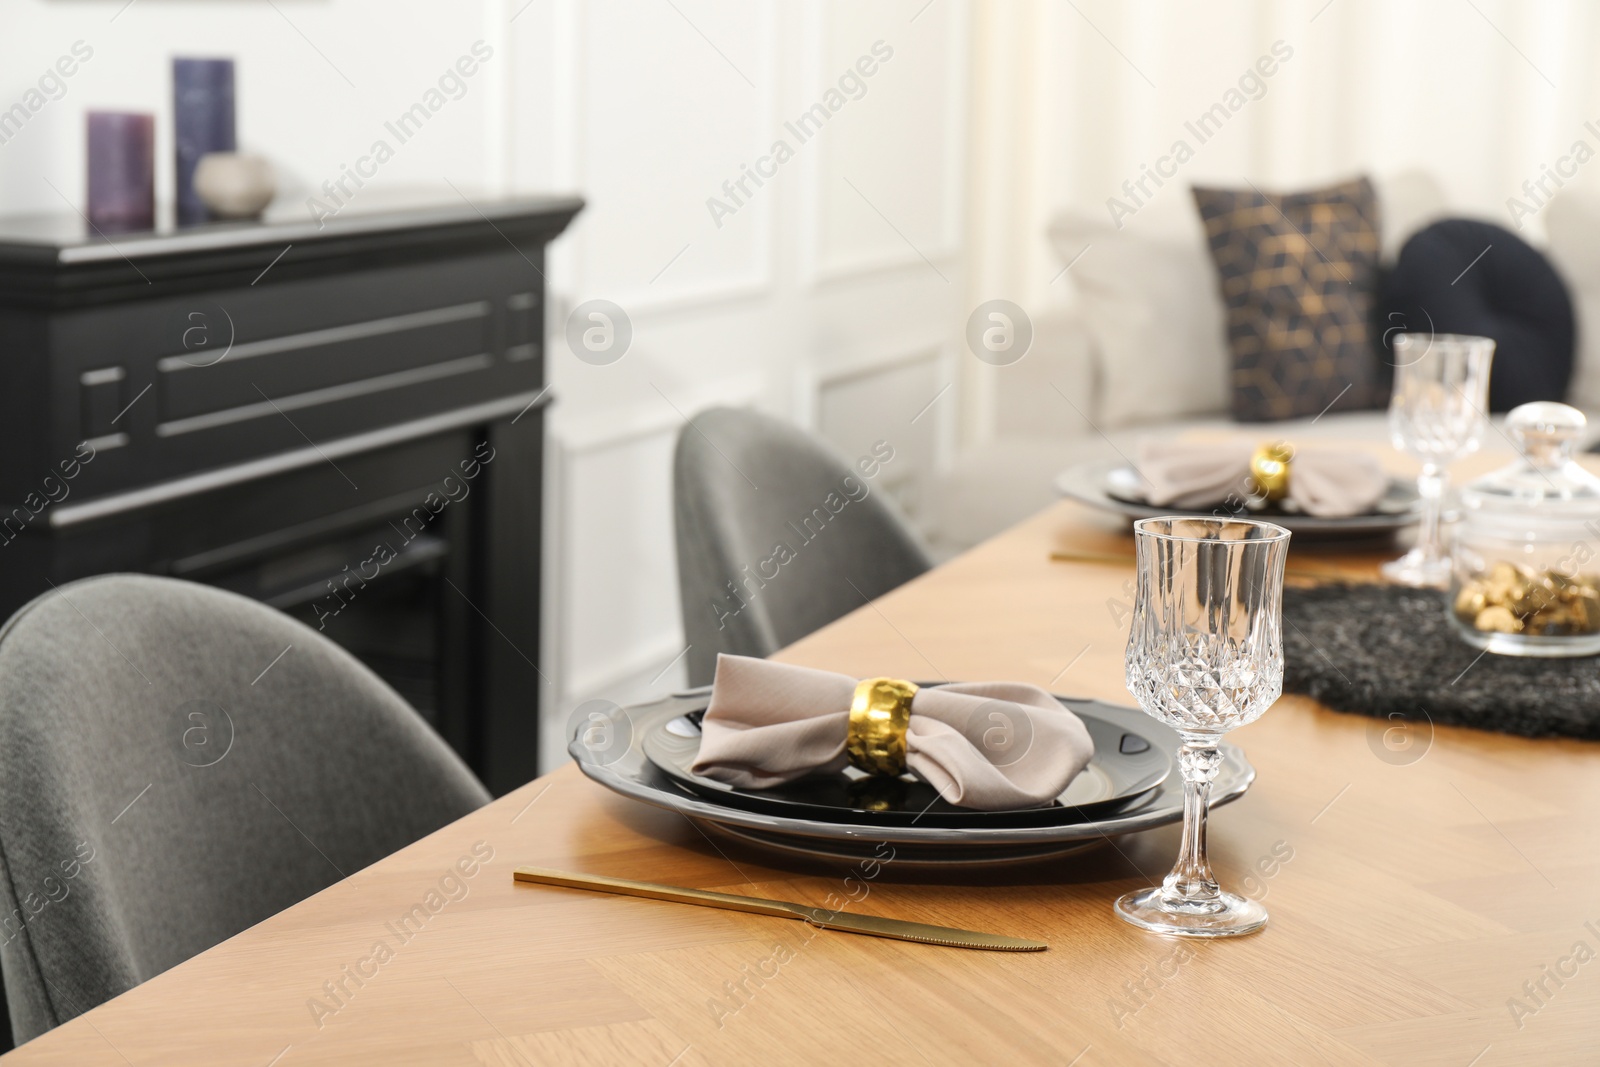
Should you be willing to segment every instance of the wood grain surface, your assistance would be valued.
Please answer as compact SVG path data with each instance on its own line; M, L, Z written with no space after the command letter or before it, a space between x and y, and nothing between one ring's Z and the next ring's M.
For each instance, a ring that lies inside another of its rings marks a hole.
M1263 901L1272 919L1262 934L1214 945L1164 940L1118 922L1110 907L1117 894L1160 878L1177 852L1175 827L1125 838L1086 855L985 875L913 876L888 864L872 876L843 862L800 870L704 836L682 817L617 798L567 766L12 1053L15 1064L590 1064L705 1065L887 1063L1434 1065L1456 1067L1600 1062L1600 746L1568 740L1533 740L1448 728L1385 737L1385 724L1286 696L1258 722L1234 734L1260 772L1254 788L1212 818L1211 856L1225 885ZM1031 681L1065 693L1129 702L1122 680L1131 563L1051 561L1052 549L1129 555L1132 545L1116 524L1063 503L785 650L780 659L861 674ZM512 882L519 863L818 903L848 899L852 910L1044 939L1053 947L1038 954L978 953L815 931L787 921ZM1394 545L1341 549L1305 545L1292 550L1295 566L1366 576ZM395 923L421 903L427 919L402 942Z

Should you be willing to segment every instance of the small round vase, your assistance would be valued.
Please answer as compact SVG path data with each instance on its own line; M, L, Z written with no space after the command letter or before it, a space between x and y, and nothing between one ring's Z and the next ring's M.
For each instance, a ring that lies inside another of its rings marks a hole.
M271 201L275 192L275 181L270 163L263 156L235 153L211 153L201 157L194 174L195 191L214 216L226 219L254 218L259 215Z

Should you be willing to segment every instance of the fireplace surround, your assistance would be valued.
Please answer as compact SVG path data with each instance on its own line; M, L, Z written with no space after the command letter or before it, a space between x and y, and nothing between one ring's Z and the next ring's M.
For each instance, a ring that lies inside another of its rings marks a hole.
M0 613L78 578L114 570L164 574L224 587L284 610L348 648L410 700L498 795L536 775L539 695L546 689L539 665L541 473L545 410L543 250L583 206L573 197L456 198L425 203L356 205L319 225L298 211L262 221L100 235L76 216L0 219ZM266 670L291 650L264 650Z

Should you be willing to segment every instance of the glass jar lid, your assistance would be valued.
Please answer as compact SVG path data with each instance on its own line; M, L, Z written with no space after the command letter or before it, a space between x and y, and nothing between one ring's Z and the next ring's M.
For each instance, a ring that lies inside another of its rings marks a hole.
M1600 479L1573 460L1574 451L1584 435L1586 424L1584 413L1570 406L1554 402L1533 402L1515 408L1507 415L1506 432L1522 457L1515 463L1475 480L1462 490L1462 503L1471 510L1500 512L1536 508L1544 514L1579 517L1600 515Z

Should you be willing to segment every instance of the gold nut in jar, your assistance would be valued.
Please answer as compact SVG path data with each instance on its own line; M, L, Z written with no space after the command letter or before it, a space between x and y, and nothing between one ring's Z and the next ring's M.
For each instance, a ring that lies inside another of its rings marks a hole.
M1520 618L1526 619L1559 610L1560 602L1556 591L1542 580L1535 579L1519 589L1519 595L1507 601L1506 605Z
M1580 598L1592 603L1600 601L1600 577L1593 575L1581 575L1575 578L1566 579L1562 591L1568 596L1576 599Z
M1563 610L1568 619L1571 633L1579 634L1592 633L1600 629L1600 598L1591 587L1587 592L1582 591L1582 587L1574 586L1563 593Z
M1561 636L1575 632L1573 616L1564 608L1559 607L1522 617L1525 633L1536 636Z
M1477 583L1463 584L1459 591L1455 603L1455 611L1457 615L1470 621L1475 619L1478 613L1482 611L1487 605L1485 594Z
M1523 624L1507 607L1497 605L1485 608L1477 614L1473 621L1474 627L1480 631L1506 633L1520 633L1523 629Z
M1454 600L1454 613L1462 622L1485 632L1518 633L1531 637L1561 637L1600 633L1600 576L1586 574L1576 576L1552 570L1540 570L1502 560L1494 564L1483 577L1464 580Z
M1486 597L1490 603L1504 603L1514 598L1519 594L1523 583L1517 567L1510 563L1501 561L1493 565L1487 578L1484 589Z

